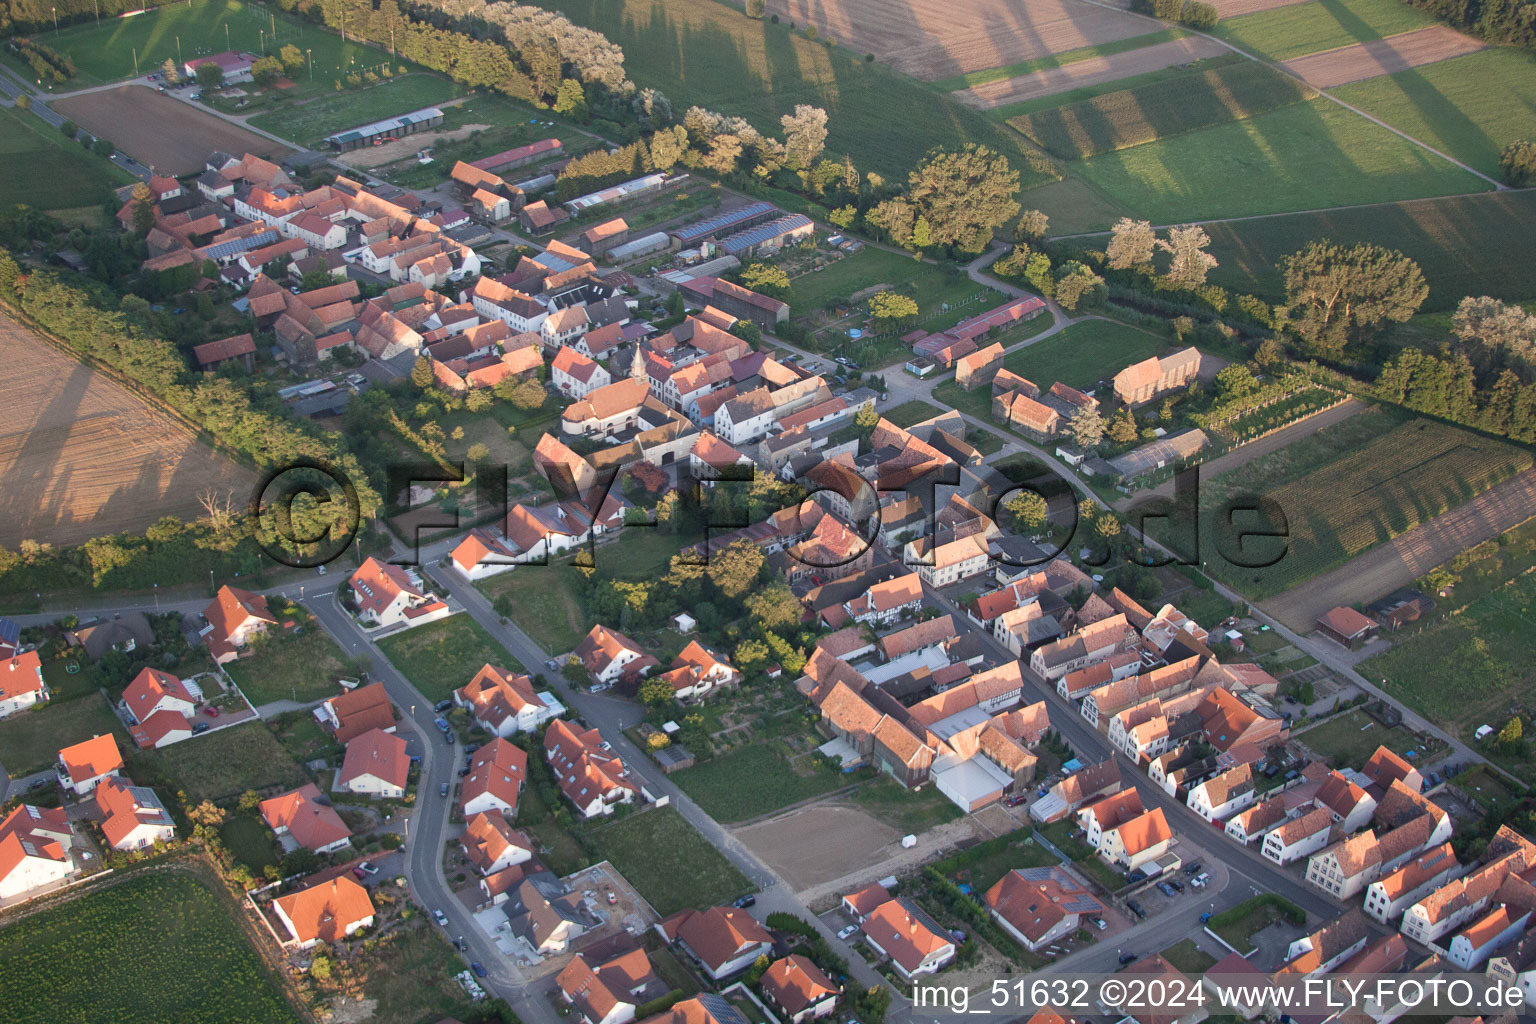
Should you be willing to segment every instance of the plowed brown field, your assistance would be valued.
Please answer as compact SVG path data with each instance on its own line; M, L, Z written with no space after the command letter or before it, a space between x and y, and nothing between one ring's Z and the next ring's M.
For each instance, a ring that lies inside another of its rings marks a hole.
M1426 28L1295 58L1284 62L1284 67L1300 76L1315 88L1324 89L1437 62L1480 50L1486 44L1444 26L1431 26Z
M151 408L116 383L62 353L9 318L0 315L0 360L7 368L7 414L0 438L0 543L13 550L23 538L64 546L109 533L141 530L167 514L190 520L201 514L196 498L205 488L234 493L237 504L246 500L254 475L198 442L190 430L164 413Z
M859 52L869 52L903 72L928 81L1035 59L1079 48L1157 31L1162 25L1150 19L1078 0L904 0L768 0L767 11L800 26L815 25L820 35Z
M145 86L133 85L61 99L52 104L56 110L88 131L106 139L138 161L162 173L178 176L201 170L207 155L216 150L239 156L247 152L275 160L291 152L289 148Z

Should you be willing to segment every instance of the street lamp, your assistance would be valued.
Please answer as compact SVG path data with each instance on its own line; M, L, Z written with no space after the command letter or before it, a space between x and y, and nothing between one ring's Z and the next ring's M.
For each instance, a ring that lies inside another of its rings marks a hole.
M55 25L55 31L57 35L58 30L58 26L57 11L56 6L51 8L53 18Z

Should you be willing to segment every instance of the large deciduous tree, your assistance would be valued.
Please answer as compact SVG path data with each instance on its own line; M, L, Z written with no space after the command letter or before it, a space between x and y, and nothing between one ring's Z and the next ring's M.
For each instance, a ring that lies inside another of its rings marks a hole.
M1004 157L983 146L968 144L959 151L934 151L910 174L908 196L916 209L928 222L934 244L953 245L965 252L980 252L989 244L996 229L1018 215L1020 207L1015 198L1019 189L1019 176Z
M1418 265L1402 254L1374 244L1362 243L1345 247L1329 241L1316 241L1283 260L1291 326L1298 336L1320 350L1337 351L1383 321L1404 322L1414 315L1429 292Z
M827 112L823 109L805 104L798 104L793 113L782 116L780 120L784 130L784 143L788 159L792 165L802 169L812 167L823 150L827 134Z
M1111 239L1106 249L1108 264L1111 269L1121 270L1150 264L1156 244L1155 234L1150 221L1122 217L1113 226Z
M1071 418L1068 429L1075 443L1084 450L1096 448L1104 437L1105 425L1101 415L1096 408L1087 407L1079 409Z
M1179 288L1193 289L1204 283L1208 272L1217 266L1217 259L1204 250L1211 240L1202 227L1192 226L1176 227L1169 230L1167 239L1158 241L1158 247L1171 255L1171 262L1167 278Z

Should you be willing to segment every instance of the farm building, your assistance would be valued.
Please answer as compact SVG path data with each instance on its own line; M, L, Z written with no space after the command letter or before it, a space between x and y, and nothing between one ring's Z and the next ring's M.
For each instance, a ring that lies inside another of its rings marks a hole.
M588 228L581 236L585 251L595 257L603 255L611 249L628 241L629 235L629 226L623 218L617 218Z
M1157 440L1110 461L1109 465L1125 479L1132 479L1193 456L1207 445L1208 439L1202 430L1192 428Z
M1132 406L1148 402L1165 393L1183 387L1198 374L1201 363L1200 352L1192 346L1162 358L1149 358L1125 368L1115 375L1113 382L1116 397L1123 405Z
M568 212L573 216L595 207L609 203L621 201L654 192L660 190L667 180L666 174L656 173L632 180L567 201L563 204Z
M758 202L687 225L672 232L672 237L684 248L695 246L705 241L720 237L724 234L742 231L773 219L781 212L769 202Z
M814 223L803 214L792 214L728 236L720 242L720 250L732 256L743 257L755 255L767 248L778 248L814 234Z
M239 363L249 372L253 367L256 348L250 332L195 346L194 355L200 370L213 370L228 362L234 361Z
M1027 296L1010 301L987 312L960 322L944 332L958 339L974 340L995 329L1007 327L1015 323L1035 317L1047 309L1044 300L1034 296Z
M1379 623L1353 608L1341 606L1331 610L1316 620L1316 624L1318 632L1349 649L1357 648L1372 639L1379 631Z
M371 123L326 137L325 141L334 151L345 152L371 145L382 139L412 134L440 126L444 118L444 112L437 107L420 109L400 116Z
M622 263L655 252L664 250L671 244L670 236L664 232L656 232L611 248L606 253L606 258L613 263Z
M228 51L194 58L183 65L183 73L188 79L195 78L197 68L207 64L217 65L223 73L223 79L226 84L249 79L252 66L257 58L249 53Z
M700 276L682 283L680 289L688 300L702 307L711 305L735 317L749 319L768 331L789 318L789 306L781 300L773 299L730 282L711 276Z
M473 166L488 172L520 167L546 157L560 155L562 151L562 144L559 139L549 138L501 152L472 162Z

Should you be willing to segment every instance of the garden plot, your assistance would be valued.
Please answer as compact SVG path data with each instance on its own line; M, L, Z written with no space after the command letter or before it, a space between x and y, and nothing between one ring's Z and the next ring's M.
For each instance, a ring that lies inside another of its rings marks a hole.
M1283 66L1317 88L1324 89L1443 61L1483 49L1485 43L1444 26L1438 25L1296 58L1284 62Z

